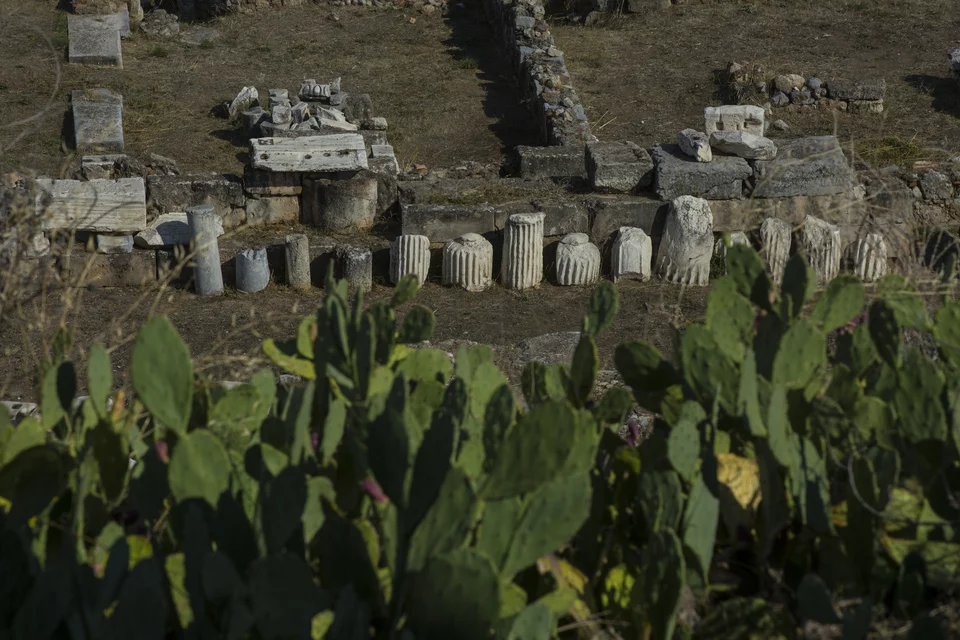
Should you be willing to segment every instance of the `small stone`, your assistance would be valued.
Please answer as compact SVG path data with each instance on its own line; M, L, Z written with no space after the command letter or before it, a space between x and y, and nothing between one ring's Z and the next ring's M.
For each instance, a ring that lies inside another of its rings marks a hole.
M783 120L779 119L773 123L773 127L779 131L786 131L790 128L788 124Z
M788 95L793 90L804 86L806 81L804 77L796 74L788 74L784 75L780 75L775 78L773 84L776 89Z
M807 80L806 85L810 90L811 92L815 92L821 89L823 84L819 78L812 77Z
M695 159L699 162L710 162L712 159L712 152L708 135L690 128L682 130L678 134L678 144L683 153Z
M847 102L848 106L848 110L852 113L871 113L878 114L883 112L884 108L883 100L850 100Z
M785 93L780 91L776 91L771 97L771 104L775 107L782 107L788 105L790 102L790 97Z
M740 131L717 131L710 135L710 145L722 152L751 160L771 160L776 156L777 148L773 141L767 138Z

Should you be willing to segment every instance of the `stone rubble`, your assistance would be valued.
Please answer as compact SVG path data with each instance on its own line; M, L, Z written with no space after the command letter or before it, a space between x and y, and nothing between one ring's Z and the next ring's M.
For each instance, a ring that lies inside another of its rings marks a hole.
M176 14L171 14L162 9L157 8L145 15L139 25L139 30L149 36L167 38L175 36L180 33L180 27L179 18Z

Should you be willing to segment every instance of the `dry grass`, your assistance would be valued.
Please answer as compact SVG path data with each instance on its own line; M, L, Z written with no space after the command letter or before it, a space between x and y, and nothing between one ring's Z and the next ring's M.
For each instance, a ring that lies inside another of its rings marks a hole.
M233 16L211 23L221 36L211 45L196 47L171 39L150 38L139 33L123 42L124 70L63 65L63 79L42 119L16 144L7 149L18 129L0 128L0 160L16 168L52 174L61 173L65 158L60 147L70 90L103 86L124 95L124 128L127 150L133 154L156 153L176 159L187 172L240 172L247 146L227 122L212 115L210 109L232 98L243 85L254 85L265 95L269 88L288 88L294 95L304 77L330 79L342 75L344 91L370 94L376 113L389 119L388 136L403 164L418 162L433 166L448 166L467 159L498 163L505 145L532 143L532 132L510 69L500 58L483 17L464 10L450 16L416 14L414 25L403 11L367 8L335 8L340 21L328 20L329 6L312 5ZM56 61L63 61L67 42L66 17L53 0L0 0L0 109L0 123L20 119L43 110L54 86Z
M776 0L768 2L688 4L607 21L599 29L553 24L552 31L564 52L575 84L599 137L606 140L627 139L645 146L660 142L671 142L681 128L702 128L704 106L719 104L713 73L731 61L758 63L769 73L798 73L819 78L881 76L888 82L884 114L832 114L814 110L774 112L791 126L785 136L820 135L836 132L842 141L856 140L862 150L877 149L876 161L888 162L960 152L960 90L946 67L946 51L960 42L960 18L954 0L841 0L812 3L806 0ZM889 140L898 138L910 153L889 153Z

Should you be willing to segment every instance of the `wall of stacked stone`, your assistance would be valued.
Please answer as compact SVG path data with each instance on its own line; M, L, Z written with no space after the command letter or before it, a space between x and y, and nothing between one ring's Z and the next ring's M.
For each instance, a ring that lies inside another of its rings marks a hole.
M515 67L523 96L527 100L540 131L541 140L547 145L580 145L596 139L592 134L584 109L572 85L562 51L556 46L545 19L545 9L541 0L483 0L486 12L505 54Z

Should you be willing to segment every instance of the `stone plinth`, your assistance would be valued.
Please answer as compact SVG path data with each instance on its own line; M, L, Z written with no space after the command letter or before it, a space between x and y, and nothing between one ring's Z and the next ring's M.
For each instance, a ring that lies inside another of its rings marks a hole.
M657 272L664 279L675 283L696 286L706 286L709 282L710 264L713 251L713 215L706 200L690 196L680 196L672 201L670 210L667 217L657 257Z
M428 237L421 235L400 235L392 242L390 252L390 278L392 283L397 284L403 276L410 274L415 275L421 285L426 282L430 263L430 241Z
M774 218L765 218L760 227L761 255L764 259L771 277L775 284L780 285L785 267L790 254L792 233L792 225L788 222Z
M75 147L79 153L119 153L124 151L124 141L122 119L122 96L107 89L71 91L71 103L73 119Z
M600 263L600 252L597 246L591 243L587 234L581 233L571 233L564 237L560 242L557 248L557 280L559 285L587 285L595 283L599 279Z
M316 135L294 138L279 138L275 137L257 138L251 140L252 152L251 164L254 168L282 172L331 173L332 172L355 171L368 168L366 149L362 135L355 133Z
M371 250L365 247L339 246L336 250L336 264L339 278L345 279L352 290L368 290L372 289L373 271L373 255Z
M543 213L527 213L508 216L504 237L502 278L504 286L509 289L521 290L538 286L543 279L543 226L545 217Z
M223 291L223 283L217 236L218 223L222 224L212 205L200 205L188 209L186 213L191 233L191 250L193 254L195 291L200 295L220 295Z
M887 274L887 248L883 237L878 233L869 233L862 237L858 237L854 244L853 256L855 272L860 279L866 282L875 282Z
M36 199L37 213L43 217L45 229L71 229L104 233L122 234L137 233L146 227L146 193L143 178L124 178L116 180L97 179L84 182L73 180L53 180L41 178L36 181L38 193Z
M805 220L800 230L800 244L810 266L817 274L819 284L826 284L838 275L842 257L842 243L839 227L809 215Z
M641 229L633 227L621 227L612 248L612 281L616 282L626 278L634 278L644 281L650 280L651 274L652 248L651 238Z
M448 242L444 247L443 253L442 280L444 285L458 286L472 292L478 292L487 289L492 282L493 264L493 248L490 242L477 233L467 233L462 236Z
M249 249L239 252L235 257L236 279L236 287L239 292L254 293L261 291L267 287L270 277L270 271L265 247L258 249Z

